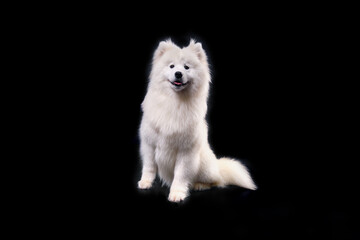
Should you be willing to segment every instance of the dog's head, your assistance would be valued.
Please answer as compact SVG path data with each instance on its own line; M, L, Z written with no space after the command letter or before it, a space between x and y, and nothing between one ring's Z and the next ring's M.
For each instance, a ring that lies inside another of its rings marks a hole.
M185 91L183 90L190 91L199 88L201 85L210 81L210 77L206 53L203 48L201 43L190 40L188 47L180 48L170 40L159 42L159 45L155 51L153 58L153 64L150 79L165 87L169 88L176 92Z

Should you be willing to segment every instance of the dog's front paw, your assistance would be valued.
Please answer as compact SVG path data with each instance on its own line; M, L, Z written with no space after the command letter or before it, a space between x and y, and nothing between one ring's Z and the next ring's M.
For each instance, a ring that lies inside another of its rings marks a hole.
M187 192L179 191L171 191L169 195L168 200L172 202L179 202L184 200L187 196Z
M152 184L152 181L148 180L140 180L138 183L138 188L141 189L147 189L151 188Z

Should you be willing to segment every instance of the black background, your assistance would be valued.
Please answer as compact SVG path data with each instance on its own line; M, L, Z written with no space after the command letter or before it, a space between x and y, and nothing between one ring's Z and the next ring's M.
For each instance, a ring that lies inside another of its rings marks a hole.
M189 6L185 5L155 12L142 5L146 13L140 13L138 8L125 7L113 9L80 8L69 14L68 21L58 21L54 23L56 31L49 37L51 48L61 60L55 68L57 78L55 91L61 92L57 105L66 115L57 114L58 130L63 137L60 148L69 181L65 190L68 194L60 197L67 222L80 233L122 236L166 238L183 237L214 237L248 239L290 239L299 238L354 239L359 236L355 220L358 213L353 185L355 174L346 153L352 147L341 134L347 127L343 120L345 109L341 108L338 101L341 89L336 87L340 74L332 61L338 50L334 48L336 19L322 15L324 8L298 9L290 6L286 11L265 6L228 6L210 11L204 10L202 6ZM209 141L216 155L238 158L247 165L259 189L251 191L236 187L194 192L180 205L167 202L168 189L157 180L152 190L139 191L136 185L140 177L140 165L138 129L141 117L140 105L145 95L152 54L159 42L170 37L178 46L186 46L192 37L201 42L209 58L212 74L208 113Z

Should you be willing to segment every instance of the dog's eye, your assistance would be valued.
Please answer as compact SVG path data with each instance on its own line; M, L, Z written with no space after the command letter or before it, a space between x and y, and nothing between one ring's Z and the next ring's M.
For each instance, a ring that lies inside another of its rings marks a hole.
M173 63L171 66L170 64L170 68L174 68L174 67Z
M189 68L189 66L185 65L184 66L184 67L187 71Z

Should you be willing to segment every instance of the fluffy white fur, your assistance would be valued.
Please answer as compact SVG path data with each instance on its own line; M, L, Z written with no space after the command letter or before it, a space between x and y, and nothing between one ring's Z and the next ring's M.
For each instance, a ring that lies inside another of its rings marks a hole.
M157 173L164 183L170 187L169 201L176 202L184 200L188 195L191 188L198 190L205 189L215 186L235 185L254 190L256 187L245 166L237 160L225 158L217 159L210 147L208 141L208 131L205 117L207 110L207 102L210 80L210 73L206 54L202 47L201 43L191 40L187 47L180 48L170 40L160 42L154 54L147 93L142 104L143 114L139 132L141 140L140 150L143 166L141 180L137 183L140 189L150 189Z

